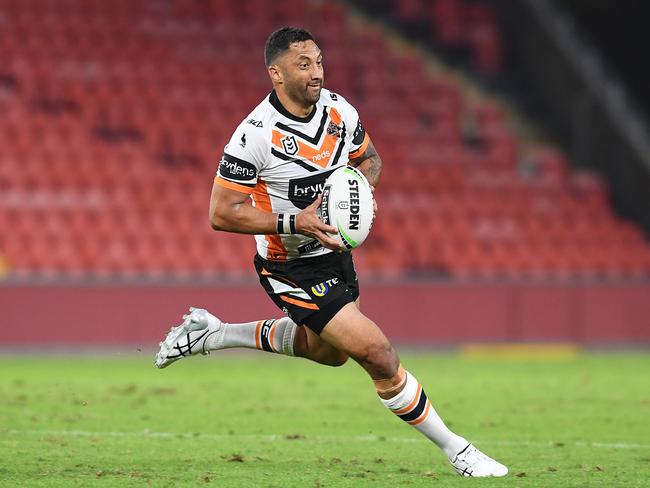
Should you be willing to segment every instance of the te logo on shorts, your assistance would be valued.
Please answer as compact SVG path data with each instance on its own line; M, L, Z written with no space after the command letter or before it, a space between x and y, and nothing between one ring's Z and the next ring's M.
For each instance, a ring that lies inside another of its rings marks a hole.
M329 292L330 287L335 285L339 282L339 278L332 278L316 285L310 288L312 292L315 296L322 297Z

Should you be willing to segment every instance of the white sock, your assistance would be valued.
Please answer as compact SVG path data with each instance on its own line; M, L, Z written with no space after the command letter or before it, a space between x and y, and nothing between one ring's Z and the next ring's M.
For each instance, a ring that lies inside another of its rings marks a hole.
M454 457L469 444L467 440L448 429L431 404L419 382L407 370L406 375L406 383L402 391L390 399L380 399L384 405L405 421L410 424L441 448L450 460Z
M208 337L206 341L207 349L214 350L239 347L256 349L290 356L294 356L293 345L297 326L290 318L283 318L236 324L224 323L221 332Z

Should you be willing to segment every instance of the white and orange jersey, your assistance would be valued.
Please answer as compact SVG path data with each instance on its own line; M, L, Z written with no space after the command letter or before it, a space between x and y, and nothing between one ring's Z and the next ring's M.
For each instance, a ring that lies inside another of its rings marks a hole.
M355 108L339 95L322 88L320 98L309 116L300 118L290 113L283 107L274 91L259 104L237 128L226 146L214 182L227 188L251 195L255 208L276 213L296 213L311 204L323 188L324 181L335 168L348 163L349 159L362 155L369 143L369 138L365 131ZM257 251L265 259L281 261L314 256L330 252L315 239L302 235L256 235Z

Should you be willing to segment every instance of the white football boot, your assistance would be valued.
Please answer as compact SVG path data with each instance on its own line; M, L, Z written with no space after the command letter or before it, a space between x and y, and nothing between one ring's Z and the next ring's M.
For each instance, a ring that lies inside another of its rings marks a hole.
M209 313L207 310L190 307L189 311L190 313L183 316L183 323L177 327L173 327L167 335L164 341L160 343L160 348L156 358L156 366L159 368L164 368L176 361L185 357L200 354L206 355L210 353L205 348L205 344L208 337L221 331L223 328L221 320Z
M464 477L501 477L506 476L508 472L508 468L486 455L471 444L468 444L468 446L455 456L454 460L450 460L451 464L458 474Z

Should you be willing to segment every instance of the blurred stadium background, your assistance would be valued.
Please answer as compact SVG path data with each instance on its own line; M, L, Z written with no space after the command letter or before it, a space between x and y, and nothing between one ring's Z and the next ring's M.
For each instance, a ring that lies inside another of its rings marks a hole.
M151 349L189 304L206 307L228 321L243 321L279 315L255 280L252 237L212 232L206 214L212 180L223 147L234 128L270 89L261 54L266 35L285 24L310 28L326 57L325 86L347 97L357 108L385 164L377 198L380 210L370 238L355 255L365 311L398 343L443 347L468 342L556 342L606 346L650 344L650 139L646 123L648 71L641 52L648 46L647 17L640 2L522 0L359 0L344 2L309 0L259 1L247 0L0 0L0 348L7 351L35 348L129 346Z

